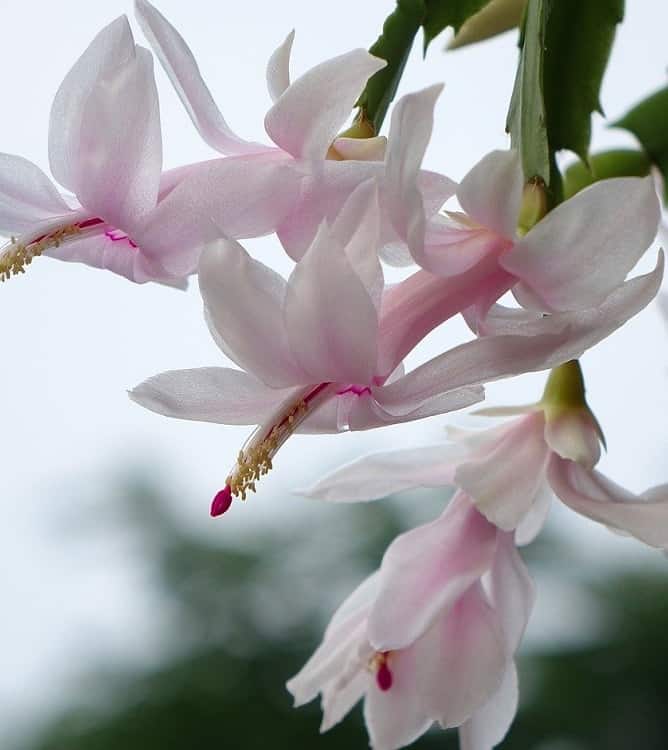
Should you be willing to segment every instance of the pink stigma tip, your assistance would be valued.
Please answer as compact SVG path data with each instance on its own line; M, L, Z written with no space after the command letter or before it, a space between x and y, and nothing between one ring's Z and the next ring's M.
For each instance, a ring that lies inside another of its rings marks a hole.
M392 687L393 681L393 675L386 662L383 662L378 669L376 676L376 682L381 691L387 691Z
M227 483L224 488L217 493L214 498L211 505L210 514L213 517L217 517L225 513L230 508L233 498L231 488Z

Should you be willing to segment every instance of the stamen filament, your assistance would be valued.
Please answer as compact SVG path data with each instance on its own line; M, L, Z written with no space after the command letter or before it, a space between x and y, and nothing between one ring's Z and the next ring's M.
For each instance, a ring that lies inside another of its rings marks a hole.
M25 272L26 268L34 258L41 256L47 250L60 247L62 243L74 236L80 236L83 232L94 234L105 224L104 219L93 217L81 221L65 225L54 230L32 238L20 241L13 237L0 251L0 281L4 282L13 276Z
M292 399L281 407L272 418L269 425L261 425L249 438L239 452L236 463L226 480L225 488L218 493L212 504L211 515L219 515L229 508L232 496L245 500L249 491L255 491L257 481L271 470L273 463L273 459L280 448L299 426L314 410L335 393L336 384L322 383L316 386L311 386L296 399Z

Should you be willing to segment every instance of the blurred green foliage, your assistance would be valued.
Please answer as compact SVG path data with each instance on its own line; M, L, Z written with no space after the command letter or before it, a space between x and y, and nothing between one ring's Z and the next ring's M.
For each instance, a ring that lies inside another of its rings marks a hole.
M323 737L318 734L320 712L317 702L295 711L283 683L301 667L319 641L327 616L358 580L376 566L386 544L405 525L393 503L323 508L323 522L314 528L296 526L253 537L236 548L220 542L224 534L206 537L179 524L151 488L137 483L124 494L129 498L127 523L137 529L171 622L172 643L156 666L131 673L103 664L91 674L85 694L71 696L72 709L48 722L24 746L33 750L188 750L207 748L298 750L302 748L363 748L368 745L359 709ZM547 650L524 657L521 662L523 705L515 725L501 747L505 750L624 750L630 747L657 750L668 748L668 591L665 577L655 574L618 577L590 587L590 594L605 614L606 634L602 641L565 650ZM456 734L433 731L416 743L417 748L457 748ZM539 567L559 559L559 545L548 541L529 555Z

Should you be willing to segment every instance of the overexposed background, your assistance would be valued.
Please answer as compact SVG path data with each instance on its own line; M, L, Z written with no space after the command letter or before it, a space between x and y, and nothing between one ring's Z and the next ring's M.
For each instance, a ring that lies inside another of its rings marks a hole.
M0 457L3 522L0 532L2 615L0 619L0 727L58 699L62 687L88 658L102 651L124 658L150 658L156 613L135 560L136 552L119 543L71 544L67 531L81 503L109 502L103 478L120 467L148 469L186 499L178 510L185 524L235 538L260 525L287 524L309 512L317 524L329 511L290 494L290 489L312 481L325 470L369 450L438 441L445 424L463 419L455 414L368 434L291 438L257 496L216 523L207 518L210 496L221 486L247 429L167 420L130 403L125 391L150 375L168 369L222 363L222 357L203 324L196 282L186 294L153 285L135 286L121 278L82 266L39 258L25 275L0 287L2 331ZM264 84L265 60L292 27L297 29L292 65L293 77L324 59L357 46L369 47L394 3L383 0L340 0L331 6L300 0L253 3L164 0L157 5L186 38L226 119L239 134L263 140L263 116L270 103ZM0 46L1 150L30 158L48 171L47 138L50 103L64 75L102 26L133 7L125 0L59 0L1 0L3 42ZM591 403L607 435L609 451L600 467L619 483L638 491L667 480L668 332L654 305L582 359ZM439 38L423 62L418 42L403 77L400 94L441 80L446 83L425 165L459 179L487 150L507 147L504 122L516 64L516 34L445 55ZM641 97L665 84L668 8L651 0L635 0L628 8L603 88L602 105L613 120ZM158 65L166 168L213 156L197 134ZM600 566L631 555L647 564L658 557L585 521L557 510L551 522L563 525L579 555ZM489 403L524 403L539 397L544 376L534 375L488 387ZM415 363L461 341L467 330L455 321L433 335L408 362ZM248 243L258 256L287 273L290 266L276 241L264 239ZM607 128L595 117L594 148L631 144L629 135ZM544 591L538 605L536 637L546 634L555 600ZM145 43L135 23L137 41Z

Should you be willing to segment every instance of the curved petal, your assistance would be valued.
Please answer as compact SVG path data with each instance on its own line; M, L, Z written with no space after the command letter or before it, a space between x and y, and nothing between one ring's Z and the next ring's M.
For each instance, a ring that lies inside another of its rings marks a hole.
M151 54L146 50L138 47L135 55L96 84L87 97L82 111L77 155L72 158L78 199L92 214L101 217L113 226L130 232L142 216L155 207L159 189L162 160L162 149L159 108Z
M322 701L323 716L320 728L320 733L324 733L341 721L345 716L363 696L368 686L369 676L365 669L360 669L341 687L335 682L326 687L323 692Z
M492 271L501 253L509 246L508 241L496 234L485 229L467 227L441 215L435 215L428 224L423 250L416 259L420 266L432 273L445 277L456 276L466 272L476 265L486 263Z
M517 711L519 700L519 689L517 671L515 666L512 662L506 669L500 687L485 704L472 715L470 719L460 726L459 733L460 750L491 750L502 741L510 728Z
M515 533L515 543L519 546L524 546L530 544L540 532L545 524L551 508L553 497L553 493L551 488L546 479L539 489L532 505L528 513L517 526Z
M383 406L390 410L400 408L405 412L443 394L466 387L532 371L547 369L574 357L568 356L561 358L561 352L567 351L569 331L561 333L529 336L511 335L488 336L458 346L436 357L413 370L397 381L383 387Z
M309 159L324 159L329 148L339 128L351 112L368 78L388 63L371 55L365 50L357 49L317 65L299 78L286 89L265 117L265 127L268 134L277 145L292 155Z
M660 208L652 178L627 177L599 181L559 205L544 218L500 260L501 265L520 279L553 310L573 310L593 307L600 303L619 286L656 236L660 215Z
M146 37L173 85L192 121L203 139L209 146L223 154L236 155L266 151L268 146L243 140L231 130L223 117L202 77L196 61L185 41L175 28L146 0L135 0L135 9L137 18Z
M168 371L150 378L128 392L132 400L150 410L168 417L225 424L250 425L262 423L288 395L286 390L269 388L246 373L228 368L208 367L192 369Z
M100 31L65 77L56 94L51 108L49 130L49 159L51 172L59 183L73 192L77 192L79 176L77 170L81 124L85 104L93 88L104 78L131 60L135 54L135 46L131 30L126 16L120 16Z
M271 387L277 388L313 382L300 371L292 356L283 319L283 308L287 288L284 279L268 267L252 258L238 243L232 240L222 240L208 246L202 254L199 271L199 283L204 303L206 319L214 338L226 354L240 366Z
M549 448L563 458L578 462L590 468L597 464L601 453L599 431L592 415L585 409L568 409L555 415L550 415L546 421L544 433L545 441Z
M514 239L516 232L523 192L524 180L519 154L514 150L504 151L496 150L484 156L463 179L457 191L459 203L469 216L482 226L488 228L507 239Z
M411 743L418 738L434 723L425 713L421 705L417 685L418 675L415 663L415 654L411 648L389 654L389 666L392 676L392 686L383 692L374 682L368 687L364 707L364 718L374 750L395 750Z
M71 209L65 202L50 179L39 167L23 157L0 153L0 234L18 234L28 231L37 223L61 215L69 213Z
M426 217L422 197L416 183L418 173L432 132L435 103L444 86L439 84L402 97L393 109L388 140L389 145L386 160L387 193L388 209L395 229L402 240L406 242L414 259L419 263L423 253Z
M291 52L294 40L295 32L293 29L278 48L271 55L268 62L266 72L266 78L268 90L271 98L274 102L279 98L290 85L290 77L289 68Z
M395 383L383 387L385 403L400 402L405 405L421 404L436 395L454 388L488 382L513 375L547 369L580 356L586 350L606 337L648 304L658 291L663 273L663 256L661 252L655 271L627 282L598 307L578 313L562 313L549 316L495 307L485 322L485 336L454 348L420 366Z
M444 728L460 726L488 702L501 686L507 665L507 661L503 639L496 613L487 600L480 582L476 582L462 594L447 613L436 621L415 647L418 654L417 665L420 675L418 686L422 698L421 702L428 715L438 720Z
M380 211L377 181L372 178L362 183L355 188L331 226L331 233L342 245L350 263L364 285L376 308L379 308L383 284L383 274L378 255L380 232Z
M379 652L407 647L423 635L437 619L441 619L463 593L489 569L495 551L497 530L478 513L463 493L458 493L439 519L398 536L386 551L381 566L379 592L369 614L368 635L371 643Z
M446 486L452 483L455 463L466 453L466 449L458 444L428 446L406 450L391 451L373 454L358 459L336 470L306 489L299 490L299 494L309 497L338 502L354 502L378 499L408 489Z
M303 166L306 175L301 186L301 193L277 229L278 237L289 256L298 262L312 243L323 220L333 223L351 194L358 185L374 177L382 178L383 166L378 162L340 161L327 160L321 163L300 162Z
M668 485L657 491L650 491L644 496L637 496L622 488L595 470L589 470L579 464L553 455L548 468L548 479L555 493L569 507L579 513L618 531L633 536L651 546L668 549Z
M330 381L368 385L373 378L377 355L377 313L372 300L362 282L353 269L341 245L324 223L311 247L295 268L289 280L285 300L285 322L289 343L295 359L313 382Z
M485 275L483 268L475 267L464 274L448 278L440 278L422 270L418 271L394 286L386 288L382 299L379 330L379 354L378 375L384 375L392 371L406 356L431 330L468 307L481 289L481 280Z
M233 238L258 237L274 231L297 200L300 193L301 175L286 164L285 160L256 156L219 159L199 165L176 186L143 221L140 230L135 232L135 238L146 254L159 260L174 275L187 275L195 270L203 246L222 236Z
M512 533L499 534L493 565L490 572L490 586L492 603L499 616L509 657L513 655L519 646L529 620L535 600L535 588L526 566L516 548Z
M505 531L514 530L528 512L543 482L549 451L543 436L545 422L542 412L537 412L512 422L494 443L485 445L456 468L455 483L469 495L480 512L490 521Z
M287 683L287 688L294 697L296 706L309 702L320 692L331 686L328 691L330 700L334 702L336 690L351 676L345 672L356 672L355 656L366 647L370 651L365 635L367 613L376 591L378 575L374 573L363 581L344 601L335 612L325 632L322 642L300 672ZM329 722L326 715L325 719L331 727L335 721Z

